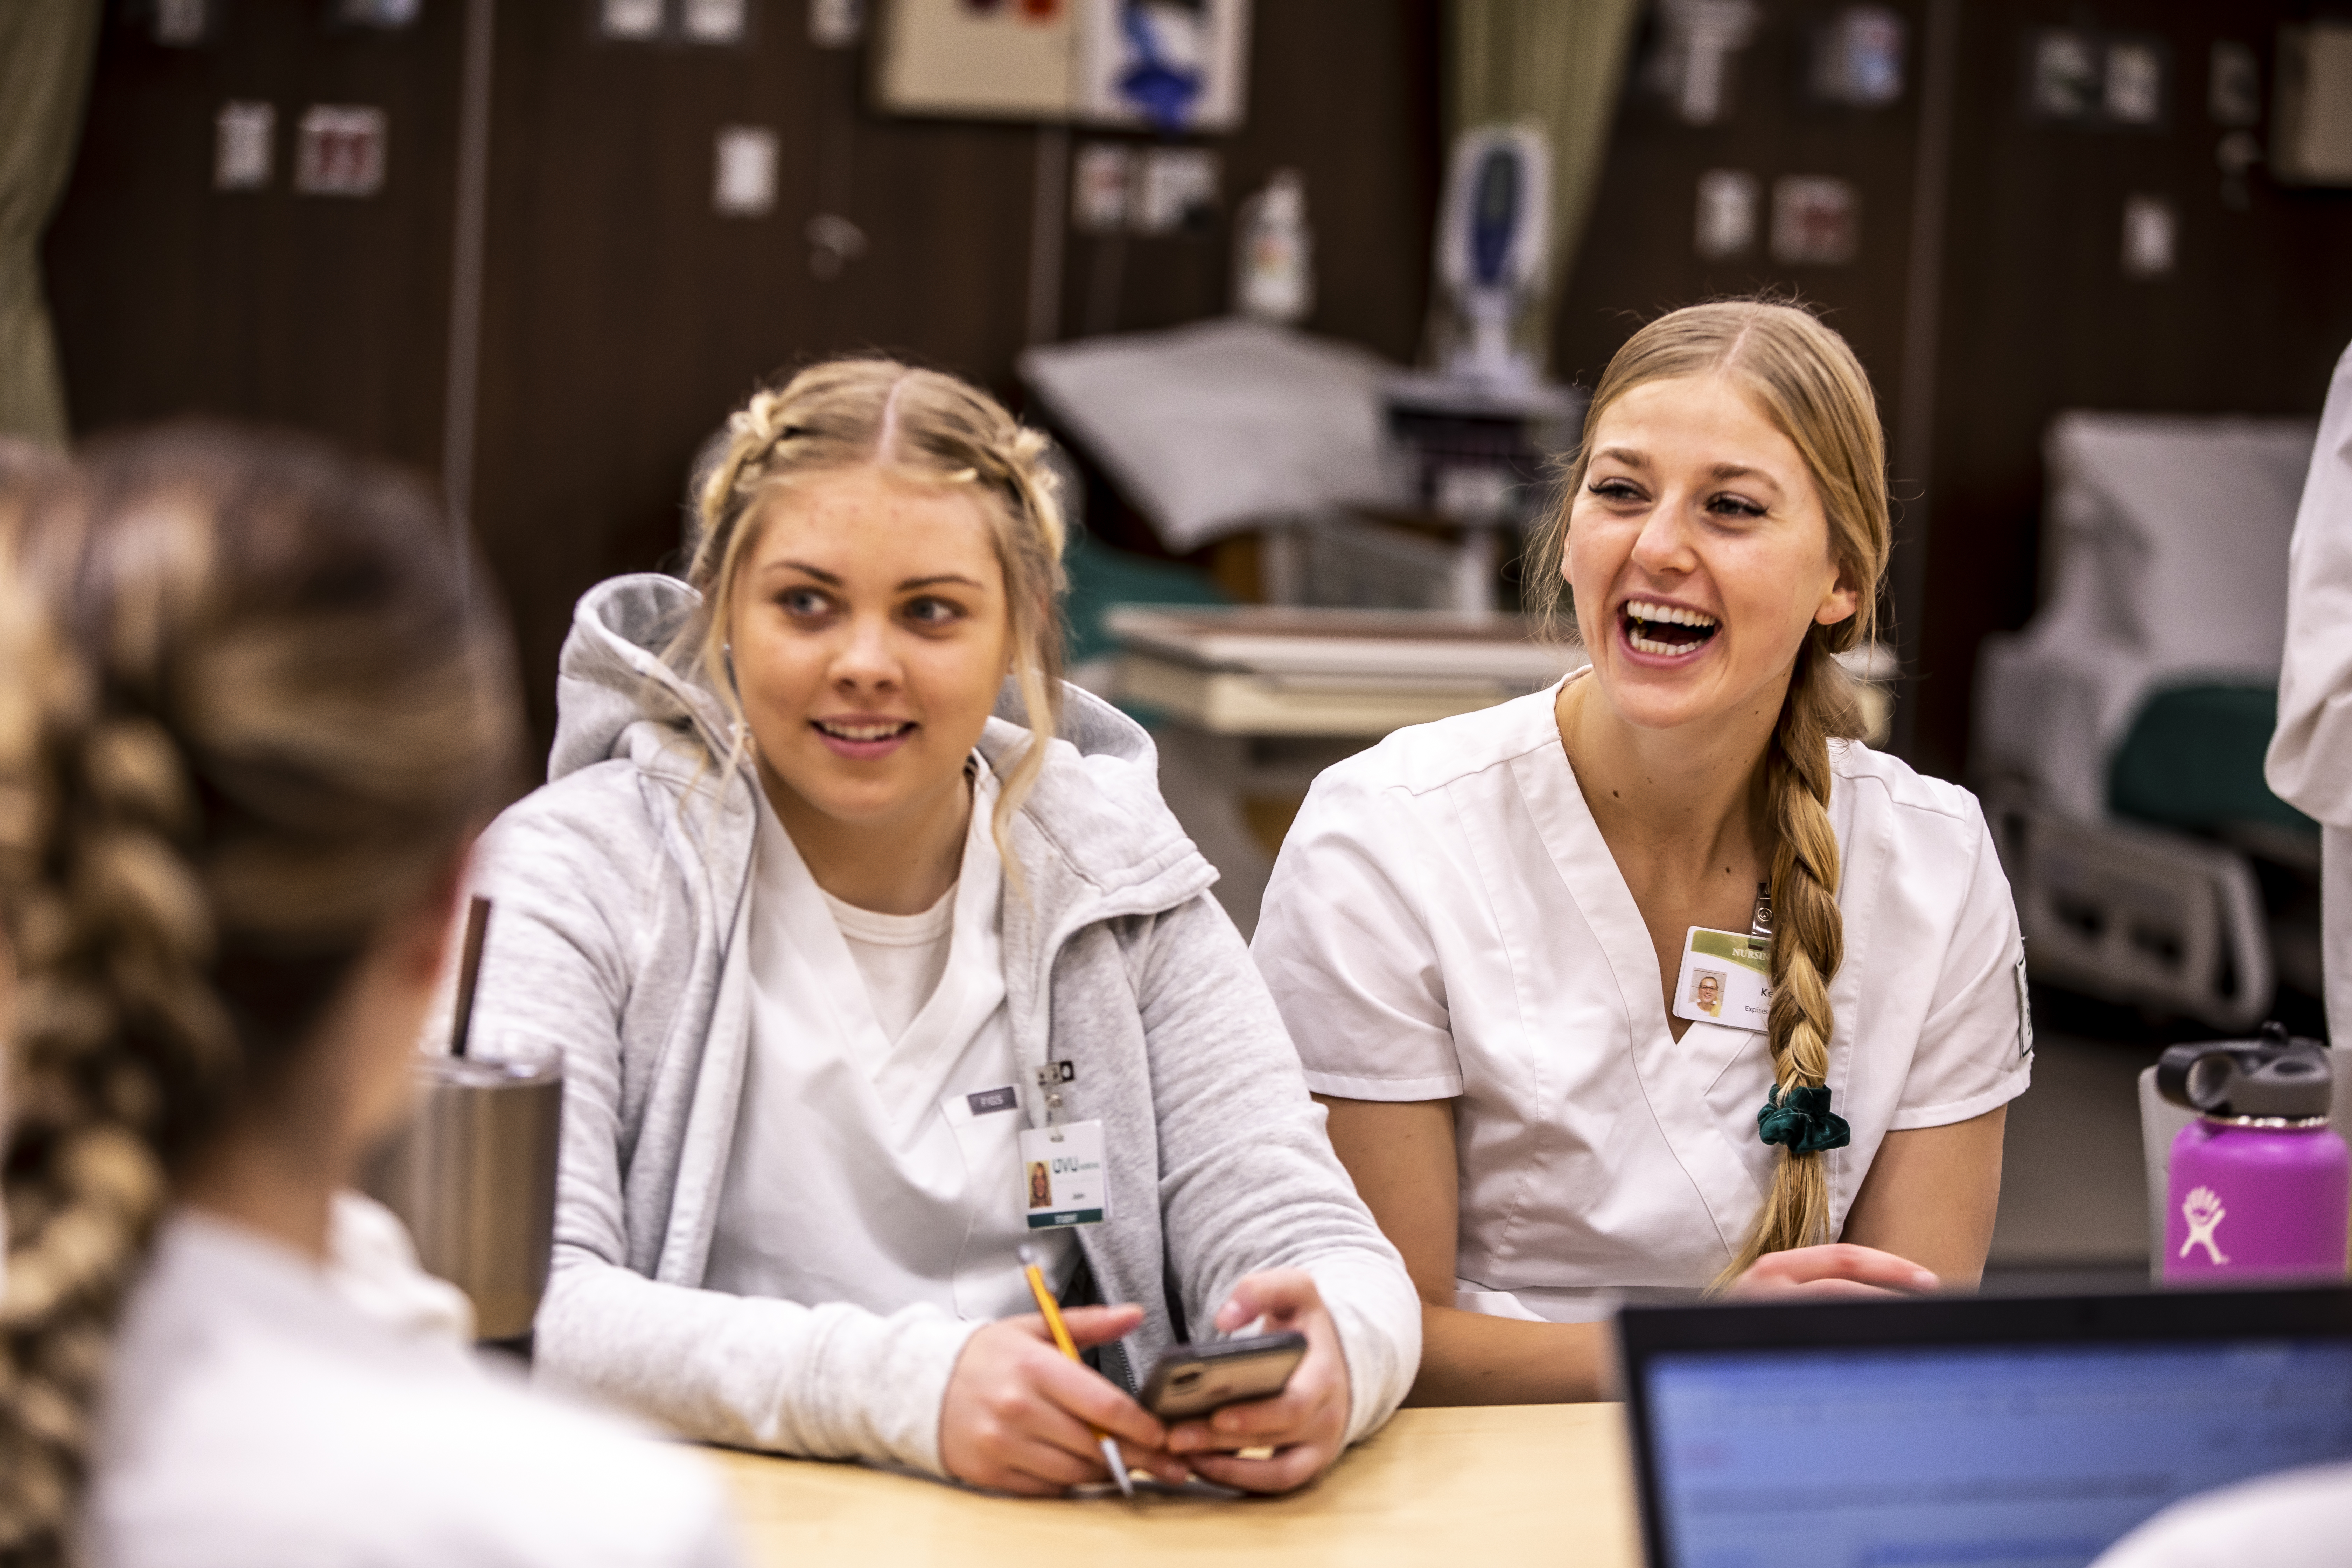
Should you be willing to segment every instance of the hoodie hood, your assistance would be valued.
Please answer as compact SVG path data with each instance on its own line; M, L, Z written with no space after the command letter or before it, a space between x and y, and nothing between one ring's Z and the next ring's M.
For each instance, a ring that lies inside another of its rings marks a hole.
M585 767L634 753L630 732L640 725L656 726L664 746L695 734L708 753L723 756L730 748L732 721L718 697L698 679L682 673L666 662L661 654L687 627L699 605L699 594L675 578L657 574L639 574L612 579L593 586L579 601L559 661L557 731L547 770L551 783Z
M661 657L700 607L697 590L665 574L636 574L600 583L581 597L559 661L557 731L547 771L550 783L600 763L625 759L683 789L710 779L712 762L731 751L734 720L698 672L682 673ZM1059 723L1045 771L1020 813L1090 881L1104 889L1166 880L1165 893L1198 892L1216 877L1173 819L1158 792L1156 747L1140 725L1107 702L1066 681ZM1014 683L1007 679L978 748L1001 776L1028 738L1027 715Z

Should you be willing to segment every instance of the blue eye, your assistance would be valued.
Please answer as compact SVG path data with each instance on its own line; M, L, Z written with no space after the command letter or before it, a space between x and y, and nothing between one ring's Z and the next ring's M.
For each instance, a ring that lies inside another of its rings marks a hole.
M831 606L826 595L814 589L802 587L789 588L779 595L778 602L787 614L798 616L820 616L827 612Z

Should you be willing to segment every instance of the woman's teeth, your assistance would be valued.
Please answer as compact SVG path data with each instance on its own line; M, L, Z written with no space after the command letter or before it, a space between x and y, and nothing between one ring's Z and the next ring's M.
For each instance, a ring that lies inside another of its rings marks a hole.
M1705 645L1720 627L1716 618L1697 611L1650 602L1633 601L1622 608L1629 645L1639 652L1669 657L1685 657Z
M912 726L906 721L882 723L853 724L817 721L814 725L822 731L835 738L852 742L870 742L894 738Z

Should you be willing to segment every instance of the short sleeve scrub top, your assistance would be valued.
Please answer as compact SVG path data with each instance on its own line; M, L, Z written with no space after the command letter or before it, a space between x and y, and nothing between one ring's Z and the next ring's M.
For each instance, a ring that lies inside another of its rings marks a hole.
M1586 805L1556 728L1557 687L1481 711L1402 731L1320 775L1286 838L1267 891L1253 949L1318 1094L1365 1100L1454 1100L1461 1201L1456 1305L1500 1315L1560 1321L1594 1321L1619 1300L1682 1298L1709 1283L1734 1257L1768 1191L1779 1149L1759 1142L1756 1117L1773 1079L1764 1034L1702 1021L1672 1037L1654 946L1633 897ZM1835 1234L1888 1131L1959 1122L1993 1110L2026 1089L2032 1058L2021 941L2009 888L1975 797L1854 742L1833 742L1831 815L1841 850L1844 959L1830 987L1834 1017L1827 1085L1853 1138L1825 1157Z

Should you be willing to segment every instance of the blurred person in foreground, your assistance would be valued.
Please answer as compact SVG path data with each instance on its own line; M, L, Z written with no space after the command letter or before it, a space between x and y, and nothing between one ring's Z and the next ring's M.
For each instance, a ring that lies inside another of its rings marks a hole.
M523 1392L472 1359L446 1289L419 1274L396 1220L344 1189L358 1159L404 1111L411 1051L441 958L467 845L511 775L516 706L499 621L465 593L445 522L415 487L308 444L191 426L122 439L0 490L0 910L16 968L5 1176L9 1242L0 1330L0 1562L121 1564L724 1564L734 1556L714 1483L685 1457Z

